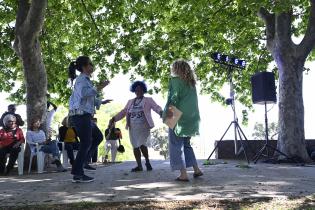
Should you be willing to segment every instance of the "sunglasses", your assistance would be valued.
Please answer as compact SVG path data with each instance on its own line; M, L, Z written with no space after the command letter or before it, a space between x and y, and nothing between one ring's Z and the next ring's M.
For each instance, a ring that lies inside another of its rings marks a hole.
M16 121L8 121L8 123L16 123Z

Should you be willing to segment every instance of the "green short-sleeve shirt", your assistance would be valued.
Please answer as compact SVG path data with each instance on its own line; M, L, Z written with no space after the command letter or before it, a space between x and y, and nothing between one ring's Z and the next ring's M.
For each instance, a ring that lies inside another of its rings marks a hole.
M183 113L177 124L174 129L175 134L180 137L189 137L199 135L199 127L200 117L198 105L198 98L197 94L196 87L188 84L184 81L177 77L171 77L169 84L168 97L166 105L164 109L163 115L163 119L165 119L166 113L169 106L172 105L178 108Z

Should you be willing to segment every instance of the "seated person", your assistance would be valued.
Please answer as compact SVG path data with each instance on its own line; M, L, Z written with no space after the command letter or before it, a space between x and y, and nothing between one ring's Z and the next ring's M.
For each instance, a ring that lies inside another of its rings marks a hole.
M74 161L75 160L73 151L75 150L79 150L79 142L77 134L74 128L70 127L69 128L68 117L65 117L62 122L62 126L59 129L59 140L60 142L64 142L65 146L65 149L67 152L68 157L71 165L73 165Z
M8 175L9 173L13 168L16 161L18 157L18 155L21 150L20 146L25 141L24 137L23 132L20 128L17 127L16 120L17 120L15 116L11 114L7 114L3 119L3 129L0 130L0 175ZM7 154L9 154L9 161L7 165L8 166L5 166L7 158L6 157Z
M111 151L111 162L115 162L116 154L117 154L118 142L122 137L122 135L120 129L115 127L115 122L111 122L113 123L109 123L108 127L105 131L105 136L106 140L105 145L105 161L103 162L108 162L108 155L110 149Z
M51 132L48 133L48 137L46 140L46 136L43 130L39 129L41 125L40 119L34 119L31 124L30 128L31 129L27 131L26 135L26 139L30 146L31 151L35 153L36 148L36 144L37 142L40 146L41 144L40 151L41 151L45 153L52 154L52 155L54 159L51 163L56 164L57 168L57 171L62 172L67 171L62 165L59 159L59 150L57 146L57 142L52 140L51 139Z

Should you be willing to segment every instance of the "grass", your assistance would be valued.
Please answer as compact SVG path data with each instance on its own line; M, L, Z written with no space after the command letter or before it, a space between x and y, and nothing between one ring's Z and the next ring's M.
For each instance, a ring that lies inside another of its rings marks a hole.
M221 162L209 160L205 160L203 164L205 166L213 165L222 164L227 164L228 162L227 161L223 161Z

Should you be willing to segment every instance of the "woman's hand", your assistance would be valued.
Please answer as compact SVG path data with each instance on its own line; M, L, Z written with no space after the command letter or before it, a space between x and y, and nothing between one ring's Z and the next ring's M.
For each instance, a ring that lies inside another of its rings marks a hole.
M112 99L108 99L101 102L103 104L111 103L109 102L114 101Z
M173 112L171 108L169 107L167 111L166 117L168 118L172 118L173 116Z
M111 126L115 121L115 118L113 116L109 121L109 125Z

